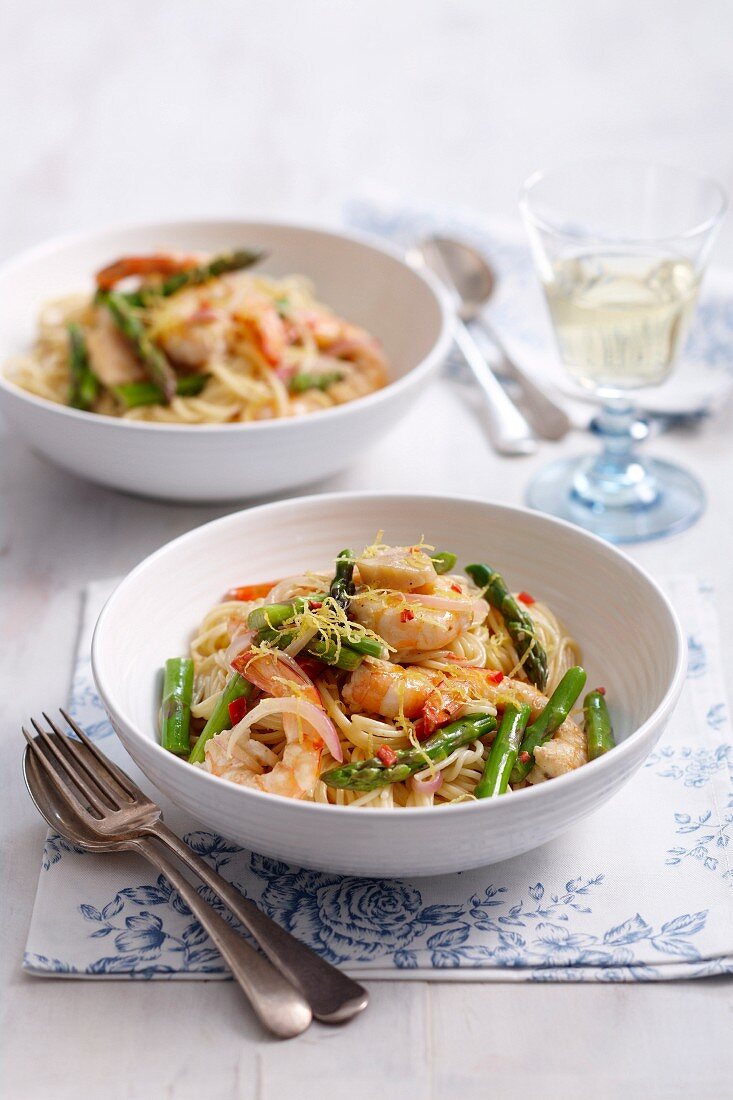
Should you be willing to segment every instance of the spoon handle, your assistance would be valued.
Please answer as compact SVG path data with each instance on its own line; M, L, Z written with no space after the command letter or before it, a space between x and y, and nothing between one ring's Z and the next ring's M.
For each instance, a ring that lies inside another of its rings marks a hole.
M536 441L529 425L494 375L485 358L467 327L460 319L456 319L454 329L454 339L484 393L487 424L492 444L497 452L508 456L534 453L536 447Z
M329 1023L344 1023L362 1011L368 1003L368 993L364 988L318 955L261 911L251 900L245 898L160 820L146 828L146 833L153 836L179 857L225 904L254 938L260 948L283 975L304 994L316 1019Z
M153 864L177 890L195 917L206 931L242 989L260 1020L273 1034L281 1038L291 1038L303 1032L310 1024L312 1016L309 1006L301 994L275 969L267 958L261 955L214 910L205 902L176 866L160 853L153 842L145 838L139 838L129 842L128 846Z
M555 441L563 438L574 427L571 419L562 407L555 401L511 358L493 327L483 315L476 319L500 353L503 364L512 378L516 380L521 390L523 401L523 407L527 413L536 432L546 439Z

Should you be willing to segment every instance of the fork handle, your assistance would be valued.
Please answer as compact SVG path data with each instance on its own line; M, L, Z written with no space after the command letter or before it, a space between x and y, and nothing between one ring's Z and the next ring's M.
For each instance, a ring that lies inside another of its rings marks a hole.
M310 1009L302 994L275 969L268 960L256 951L205 902L176 866L160 853L151 841L142 837L129 842L128 847L137 852L155 866L176 889L209 936L227 964L263 1025L279 1038L290 1038L302 1033L310 1024L312 1017Z
M307 1000L315 1017L325 1023L342 1023L348 1021L365 1008L368 1001L367 991L282 928L215 871L184 842L161 821L145 827L145 833L158 839L207 885L216 893L257 942L260 948L284 977L298 987Z

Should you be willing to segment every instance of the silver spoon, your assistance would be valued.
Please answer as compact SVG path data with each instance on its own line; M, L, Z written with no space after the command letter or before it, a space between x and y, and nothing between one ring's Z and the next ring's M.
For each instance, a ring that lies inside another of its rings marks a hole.
M544 438L555 441L563 438L573 427L572 421L565 411L513 361L504 348L500 339L483 312L486 305L496 289L497 279L495 272L480 252L469 244L449 237L430 235L421 242L420 249L427 263L444 281L450 280L459 301L458 314L465 323L477 321L483 328L501 355L503 368L519 385L523 400L523 408L536 432Z
M272 965L265 957L257 953L216 911L209 907L179 870L161 854L154 842L143 837L103 841L86 824L82 816L73 809L74 796L64 799L60 793L64 788L62 779L52 781L28 745L23 756L23 772L27 788L36 807L50 826L78 847L86 851L99 853L126 850L135 852L153 864L177 890L201 925L208 933L263 1024L279 1038L290 1038L302 1033L311 1022L312 1013L305 999Z

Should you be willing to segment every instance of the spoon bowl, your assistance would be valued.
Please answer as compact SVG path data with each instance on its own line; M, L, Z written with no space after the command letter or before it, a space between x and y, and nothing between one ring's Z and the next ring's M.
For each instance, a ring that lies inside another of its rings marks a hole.
M60 799L54 791L50 780L37 761L29 746L26 746L23 756L22 767L25 784L32 801L39 813L45 820L51 829L59 833L76 846L90 852L102 853L119 850L121 846L120 841L110 842L101 841L93 835L81 817L73 812L67 804Z
M457 308L460 318L466 322L476 319L493 295L498 281L493 269L478 250L463 241L438 235L432 235L421 241L421 249L430 268L437 274L443 274L443 282L449 282L455 289L458 299Z

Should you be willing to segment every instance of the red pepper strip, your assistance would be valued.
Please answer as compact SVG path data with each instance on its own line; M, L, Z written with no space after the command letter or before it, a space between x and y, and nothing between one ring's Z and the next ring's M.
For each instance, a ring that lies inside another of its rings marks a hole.
M463 590L462 589L458 584L454 583L453 582L450 586L451 590L452 590L460 594L462 594Z
M229 715L232 726L234 726L244 718L247 712L247 701L245 697L240 697L229 703L228 708Z
M486 670L486 677L490 683L494 684L498 684L502 682L505 677L501 671L497 670Z
M245 602L265 597L275 586L276 582L262 582L233 588L227 591L223 598L225 602L230 601L241 601Z
M414 619L415 615L413 611L409 608L405 608L400 615L400 622L405 623Z
M462 700L457 697L443 696L437 688L429 695L422 708L422 714L415 724L415 735L419 741L425 740L437 729L446 724L463 704Z
M387 768L395 764L398 758L396 753L389 745L383 745L377 750L376 755L377 757Z
M523 591L518 594L518 600L526 605L530 606L536 603L536 599L528 593Z

